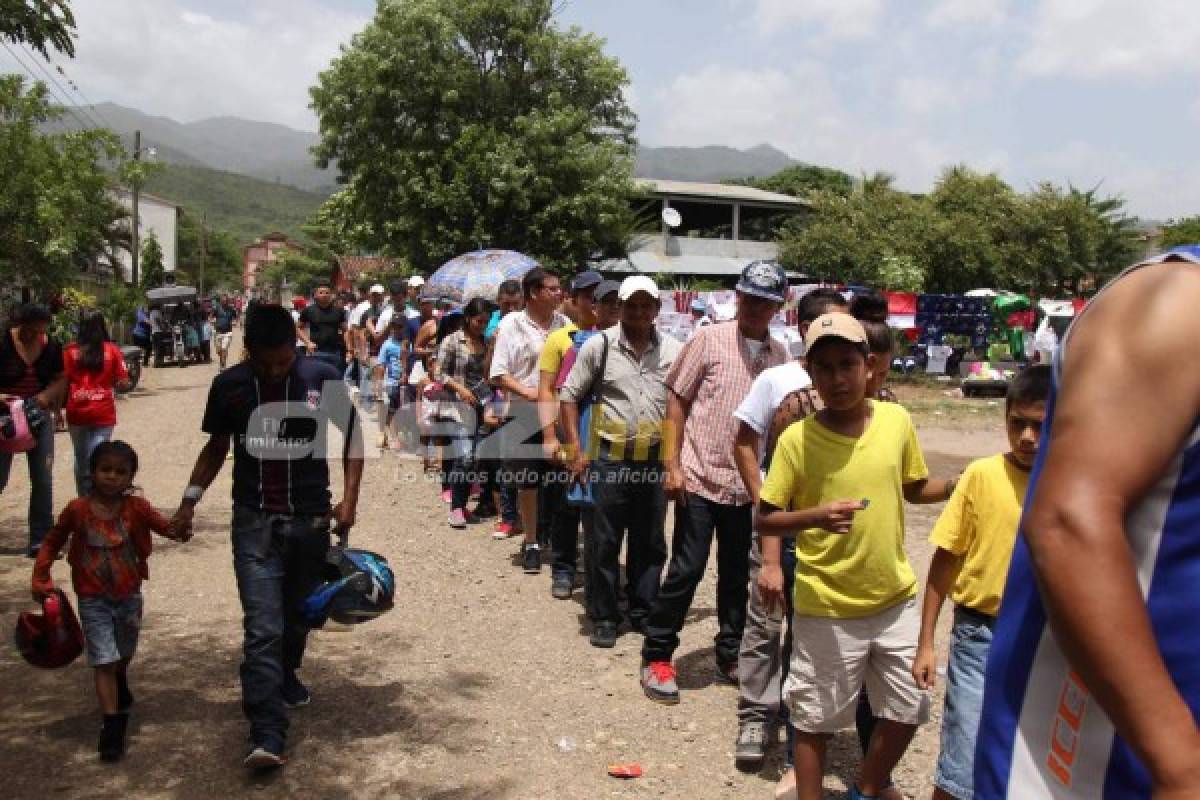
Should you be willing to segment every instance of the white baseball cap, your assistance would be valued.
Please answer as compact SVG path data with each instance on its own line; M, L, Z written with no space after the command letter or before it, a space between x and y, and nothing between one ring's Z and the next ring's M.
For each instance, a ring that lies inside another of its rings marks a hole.
M414 275L408 279L408 287L419 287L425 285L425 280L422 276Z
M386 293L385 287L380 284L376 284L371 286L369 290L369 294L382 294Z
M634 294L639 291L647 293L657 301L659 298L659 289L651 277L644 275L637 275L626 278L622 283L619 292L619 297L622 302L626 301Z

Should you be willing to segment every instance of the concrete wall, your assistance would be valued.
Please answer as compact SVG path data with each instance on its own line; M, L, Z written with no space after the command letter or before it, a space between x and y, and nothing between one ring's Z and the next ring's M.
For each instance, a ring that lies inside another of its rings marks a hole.
M138 201L139 225L139 246L144 247L145 242L151 233L155 235L163 252L163 262L166 273L175 271L177 263L177 207L141 193ZM124 279L128 281L131 275L131 258L127 252L118 251L117 266ZM132 211L132 195L128 190L121 189L114 192L115 199L128 211Z
M735 258L750 260L773 260L778 258L779 251L777 243L740 240L681 237L665 235L647 234L636 236L631 244L631 251L642 251L664 256L693 256Z

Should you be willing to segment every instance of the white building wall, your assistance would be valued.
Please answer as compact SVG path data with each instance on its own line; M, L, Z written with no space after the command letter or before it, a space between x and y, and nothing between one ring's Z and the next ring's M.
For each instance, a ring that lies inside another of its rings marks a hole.
M177 261L177 221L178 207L143 193L138 198L139 224L139 246L144 247L145 242L151 233L155 235L162 249L165 272L175 272ZM128 281L131 276L132 263L129 253L122 251L118 253L118 265L124 279ZM120 189L115 192L116 199L127 211L132 209L132 194L128 190Z

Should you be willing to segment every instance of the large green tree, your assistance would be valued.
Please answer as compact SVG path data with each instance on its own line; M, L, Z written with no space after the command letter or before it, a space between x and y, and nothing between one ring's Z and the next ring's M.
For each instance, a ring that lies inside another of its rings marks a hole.
M854 180L850 175L837 169L809 164L795 164L765 178L752 178L728 181L733 184L750 186L756 188L806 199L810 198L816 191L828 191L845 197L854 190Z
M229 232L204 225L197 215L188 213L181 216L177 227L178 279L180 283L193 286L199 286L201 260L204 255L204 289L237 289L241 288L242 251L235 236Z
M0 282L25 284L39 291L60 288L72 273L112 254L116 224L124 215L108 191L110 179L102 165L120 156L120 144L112 132L97 130L44 133L46 124L62 113L50 105L44 85L39 83L27 88L20 76L0 75Z
M0 38L16 43L25 43L48 59L50 50L57 50L70 57L74 57L74 44L73 40L75 20L66 0L0 0Z
M374 18L330 66L310 91L322 138L315 151L320 166L336 162L343 183L341 213L361 224L368 237L356 244L404 257L421 270L431 268L456 254L482 246L519 249L553 266L575 266L594 254L612 248L631 189L634 116L624 99L629 77L617 61L603 54L603 41L576 28L565 30L556 25L554 0L381 0Z
M1183 245L1193 245L1200 244L1200 216L1194 216L1172 221L1163 228L1161 246L1166 249Z

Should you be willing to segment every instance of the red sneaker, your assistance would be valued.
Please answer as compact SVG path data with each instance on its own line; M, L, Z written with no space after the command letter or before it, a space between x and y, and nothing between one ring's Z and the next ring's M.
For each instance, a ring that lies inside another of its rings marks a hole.
M493 538L497 540L503 540L514 536L517 532L515 526L507 522L501 521L496 524L493 534Z

